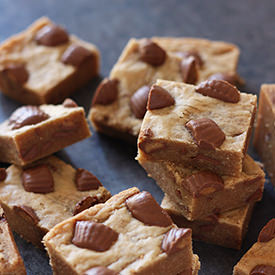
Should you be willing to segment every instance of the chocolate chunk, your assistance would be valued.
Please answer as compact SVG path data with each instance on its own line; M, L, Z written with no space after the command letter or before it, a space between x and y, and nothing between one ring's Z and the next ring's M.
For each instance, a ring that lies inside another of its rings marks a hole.
M73 100L69 98L68 98L66 99L65 99L62 105L65 107L70 108L78 107L77 103Z
M81 46L77 45L70 45L63 54L61 60L64 64L71 65L77 67L84 63L87 59L93 58L94 56L93 52Z
M24 64L9 64L11 65L7 65L3 70L3 72L11 81L22 85L23 84L28 81L29 75L29 74Z
M202 67L204 63L204 62L199 53L195 51L191 50L189 51L181 52L180 55L183 59L184 58L193 57L195 59L196 63L199 66L197 67Z
M150 40L147 40L140 48L140 60L153 66L160 66L165 62L166 56L166 51L159 46L159 45L154 42Z
M13 126L11 127L12 130L21 128L22 127L28 125L34 125L45 120L49 118L49 115L47 114L38 107L36 106L23 106L19 108L14 112L13 112L9 120L9 125Z
M187 83L188 84L195 84L198 80L198 74L197 63L194 57L192 56L182 60L181 65L181 71L183 82Z
M208 80L203 82L198 86L196 88L196 92L197 92L206 96L212 97L218 99L219 99L225 102L235 103L239 102L240 98L240 93L236 87L225 81L221 80Z
M74 211L73 215L75 215L99 203L100 202L99 200L96 196L90 197L92 196L87 196L77 203L74 209Z
M267 242L274 238L275 236L275 218L273 218L263 227L258 237L258 242Z
M93 98L92 102L92 106L98 104L104 105L108 105L112 103L117 99L118 93L118 85L119 81L117 79L113 79L113 80L105 78L100 84L97 89Z
M116 272L103 266L97 266L99 267L95 267L90 269L86 271L84 275L118 275L120 274Z
M274 275L275 273L275 266L265 265L258 265L254 267L250 273L250 275Z
M146 112L146 109L150 87L146 86L143 86L135 92L132 96L130 100L130 104L132 112L133 112L136 117L137 118L142 119L144 116Z
M5 180L7 175L6 170L5 168L0 168L0 181L4 181Z
M34 224L37 224L40 220L33 209L34 208L28 207L30 206L20 205L16 205L14 206L13 207L14 211L23 218L28 221Z
M92 221L77 221L75 226L74 235L72 241L73 244L79 247L97 251L102 252L108 250L118 238L118 233L109 227L101 223L97 223Z
M86 170L81 168L78 168L76 172L75 182L77 187L77 190L80 191L85 191L94 190L98 189L98 188L103 185L100 182L93 174Z
M205 171L200 171L186 178L182 183L185 189L193 195L193 197L198 197L208 195L214 192L219 191L224 189L224 186L223 179L219 176L211 172Z
M218 147L222 145L225 139L225 135L224 133L220 128L213 120L206 118L199 118L201 119L191 120L185 125L190 132L195 141L200 148L209 150L213 150Z
M153 85L150 90L147 105L147 109L150 110L158 109L166 107L168 107L175 104L175 102L174 98L170 95L168 91L161 87L156 85Z
M68 42L69 41L69 37L68 34L62 27L52 24L53 25L48 25L44 27L38 31L35 37L35 42L36 40L37 44L51 47L57 46Z
M166 233L162 241L162 242L161 246L163 251L164 251L169 255L174 253L178 251L183 247L181 243L183 239L184 239L191 236L191 229L181 228L173 228L168 232Z
M22 174L23 188L24 186L25 191L29 192L40 193L49 193L54 191L54 182L53 177L50 170L48 166L44 164L42 164L31 168L25 169Z
M131 213L133 217L147 225L151 226L155 226L166 227L172 224L172 221L170 217L158 204L149 192L143 191L128 198L125 203L128 209Z
M237 86L238 82L238 78L237 78L236 74L223 73L217 73L212 75L207 79L210 80L221 80L226 81L235 86Z

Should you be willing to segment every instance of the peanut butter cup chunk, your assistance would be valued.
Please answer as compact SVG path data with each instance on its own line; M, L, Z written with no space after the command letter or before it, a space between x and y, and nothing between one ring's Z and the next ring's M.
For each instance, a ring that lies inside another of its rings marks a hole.
M111 79L105 78L100 84L97 89L93 98L92 102L92 106L97 105L95 104L108 105L112 103L117 99L118 91L118 87L119 81L116 79Z
M158 204L149 192L144 191L134 195L126 200L126 205L129 210L133 216L135 218L147 225L151 226L155 226L166 227L172 224L171 218L169 216Z
M97 266L99 267L95 267L90 269L86 271L84 275L118 275L120 274L116 272L103 266Z
M7 65L3 70L3 72L9 80L18 84L22 84L21 85L27 82L29 78L29 73L24 64L9 64L11 65Z
M107 250L115 243L118 238L118 233L109 227L101 223L97 223L92 221L77 221L75 227L74 235L72 241L73 244L79 247L97 251L102 252Z
M217 73L212 75L207 79L210 80L221 80L226 81L235 86L237 86L239 84L239 80L236 74L224 73Z
M196 88L196 92L200 93L206 96L209 96L214 98L219 99L225 102L236 103L240 102L240 93L236 87L232 85L228 82L223 80L208 80L203 82Z
M275 238L275 218L273 218L263 227L258 237L258 242L267 242L274 238Z
M78 168L76 172L75 181L77 188L77 190L82 191L96 190L97 189L101 186L102 186L101 182L90 172L84 169L80 168Z
M182 60L181 65L181 71L183 82L187 83L188 84L196 84L196 83L198 79L198 72L196 59L192 56Z
M190 229L182 228L173 228L168 232L166 233L163 239L162 244L162 249L168 254L172 254L178 251L182 248L182 244L181 241L188 236L189 238L191 235L191 231Z
M213 120L206 118L199 118L201 119L191 120L187 123L186 122L186 126L190 132L196 142L200 148L205 149L211 150L220 147L223 143L225 139L225 135L224 133L220 128Z
M62 105L65 107L70 108L78 107L77 103L73 100L69 98L68 98L66 99L65 99Z
M88 59L93 58L93 53L89 50L81 46L73 44L74 45L69 46L64 53L61 59L63 63L67 65L71 65L77 67L81 65L83 63Z
M147 105L147 109L150 110L159 109L163 108L168 107L175 104L175 102L174 98L170 95L168 91L161 87L156 85L153 85L150 91Z
M15 212L16 213L22 217L24 219L30 222L30 223L37 224L40 220L36 214L33 208L25 205L15 205L13 208Z
M132 96L130 100L130 104L132 112L133 112L136 118L142 119L144 116L146 112L147 100L148 102L148 96L150 91L150 87L148 86L142 86L144 87L139 88Z
M0 168L0 181L4 181L5 180L7 175L6 170L5 168Z
M195 59L196 63L199 67L202 67L204 63L204 62L201 56L197 51L191 50L189 51L181 52L180 55L181 56L187 59L187 58L192 57Z
M167 55L165 50L162 48L156 43L151 40L146 40L146 42L142 45L140 47L140 60L153 66L160 66L165 62L166 58Z
M47 25L38 31L35 37L35 41L40 45L52 47L58 46L67 43L69 40L69 36L67 32L61 27L57 25L53 24L51 25Z
M50 170L48 166L44 164L40 165L39 165L32 168L25 169L22 174L22 181L25 190L29 192L38 193L45 193L43 194L49 193L54 191L54 182L53 177Z
M268 265L258 265L254 268L253 269L250 273L249 275L274 275L275 273L275 263L274 266Z
M95 205L101 201L95 196L91 197L92 196L88 196L84 198L77 203L74 209L74 213L73 214L75 215Z
M38 107L36 106L23 106L18 109L13 113L12 114L9 120L9 124L11 125L12 129L12 130L21 128L22 127L28 125L33 125L43 121L49 118L49 115L47 114Z

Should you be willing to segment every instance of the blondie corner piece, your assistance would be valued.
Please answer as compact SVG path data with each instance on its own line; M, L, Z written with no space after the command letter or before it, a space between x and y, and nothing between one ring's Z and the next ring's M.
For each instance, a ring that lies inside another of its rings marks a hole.
M255 114L257 99L256 95L241 93L232 85L227 82L218 80L206 81L197 86L176 82L158 80L151 89L148 101L147 111L142 124L138 140L138 151L143 153L148 159L155 160L161 160L174 162L184 166L195 167L201 169L210 170L221 175L226 175L237 176L242 172L243 159L246 152ZM171 104L167 101L168 96L172 99Z
M257 241L248 251L241 259L234 268L233 275L256 275L260 274L267 275L275 275L275 218L273 218L264 226L259 235Z
M3 210L0 206L0 262L0 274L3 275L26 275L26 272L24 264L17 247L14 240L13 235L10 229Z
M27 104L38 105L48 103L59 103L89 81L93 77L98 75L100 59L98 50L94 45L83 41L72 35L69 35L66 30L55 24L46 17L42 17L32 24L28 29L21 33L10 38L0 46L0 90L6 95L22 103Z
M162 201L161 206L170 216L176 225L180 227L191 228L192 232L193 239L199 240L205 242L214 244L225 247L237 249L241 249L242 242L247 231L248 227L254 207L254 202L250 203L243 207L228 211L222 213L218 215L211 215L205 218L193 221L188 221L184 216L180 208L174 201L170 199L167 193Z
M242 172L238 177L226 176L220 176L208 171L200 171L195 169L185 168L169 162L159 161L151 161L145 158L140 153L138 160L141 166L145 169L149 176L153 178L160 187L178 206L185 217L190 221L201 219L213 214L218 214L236 208L244 206L248 203L261 200L265 181L265 175L263 171L255 161L250 157L247 154L244 161L244 167Z
M192 250L191 233L191 229L178 228L173 223L168 214L162 209L148 192L141 192L136 188L131 188L120 193L112 197L105 204L99 204L84 211L76 216L65 221L57 225L45 236L43 240L51 260L50 262L55 274L99 274L94 272L100 270L110 272L105 274L143 274L174 275L186 270L190 273L192 269L193 255Z
M14 163L22 166L49 155L65 147L89 137L91 134L85 116L84 109L75 105L73 106L68 104L68 100L65 100L63 105L58 105L24 106L15 110L8 120L0 124L0 162Z
M0 184L0 200L6 214L7 219L12 229L23 237L38 247L43 248L41 241L44 235L54 226L58 223L98 203L105 202L111 196L108 190L104 188L97 178L85 169L76 169L57 158L52 156L33 163L32 166L25 169L15 165L10 166L6 171L6 175L2 177Z
M146 111L146 105L148 96L149 88L157 79L163 79L167 80L197 84L209 78L221 78L230 81L236 84L237 75L236 71L239 57L239 50L235 45L223 42L204 40L206 39L164 37L154 37L150 39L130 39L117 62L114 66L111 72L108 80L104 80L95 93L89 117L94 127L97 131L135 143L140 129L143 117ZM116 82L116 85L109 85L110 81Z
M261 86L259 104L259 108L257 116L257 121L255 130L253 143L256 150L264 164L264 166L270 178L273 185L275 186L275 84L265 84Z

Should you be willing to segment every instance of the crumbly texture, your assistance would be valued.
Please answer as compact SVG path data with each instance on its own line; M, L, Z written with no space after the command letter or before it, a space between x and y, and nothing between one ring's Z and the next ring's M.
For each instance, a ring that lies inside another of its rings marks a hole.
M169 162L153 161L148 160L139 155L138 160L141 165L147 172L149 177L152 177L164 192L178 205L186 219L193 221L206 217L212 214L222 213L229 210L243 206L250 202L261 200L265 178L265 174L256 162L255 162L247 155L245 159L242 173L238 177L222 176L224 184L224 188L221 190L197 197L194 197L189 191L185 189L182 183L185 179L187 177L199 171L198 170L182 167Z
M151 39L165 50L167 54L166 60L164 64L158 67L154 67L140 60L138 50L144 39L137 40L132 38L126 46L117 62L110 73L110 79L119 79L119 92L117 100L109 105L96 105L91 108L89 117L95 129L108 135L128 140L135 143L141 126L142 120L135 117L130 108L130 98L138 89L145 85L151 86L157 79L162 79L182 82L182 78L180 70L180 64L182 60L181 53L188 51L195 51L199 53L204 61L204 65L199 70L199 74L198 83L207 79L210 75L221 72L236 74L236 70L239 56L239 50L235 45L223 42L211 41L202 39L188 38L155 37Z
M45 236L43 240L51 259L51 264L55 274L82 274L87 270L95 266L104 266L117 272L122 275L129 274L164 274L176 274L185 269L191 269L192 265L192 250L191 237L185 238L181 246L181 250L176 253L168 255L161 249L161 245L164 234L168 232L171 228L177 228L174 224L164 227L146 225L132 216L125 203L126 199L140 192L137 188L131 188L120 193L114 196L104 204L100 204L86 210L76 216L61 223L56 226ZM117 240L107 251L101 252L80 248L71 243L75 223L80 220L100 222L118 232L119 236Z
M241 259L234 268L233 275L249 275L253 268L257 266L258 265L270 265L274 267L275 269L275 238L273 238L273 239L267 242L256 242Z
M10 166L7 170L7 177L0 185L0 200L12 229L22 236L24 238L39 247L44 247L41 243L42 237L53 227L60 222L73 216L75 206L80 201L87 196L96 197L99 202L105 202L111 196L108 190L102 186L95 190L85 191L78 191L75 182L75 178L76 170L71 166L65 163L61 160L53 156L51 156L35 163L32 165L41 164L45 164L49 167L53 177L54 183L54 192L43 194L24 191L25 190L22 184L22 168L15 165ZM14 209L14 207L19 205L24 205L32 208L39 219L38 224L34 224L18 215Z
M22 166L49 155L63 148L88 137L91 135L85 116L84 109L80 107L67 108L62 105L41 105L40 109L50 116L49 118L39 123L32 125L27 125L20 128L12 130L12 125L9 125L9 119L0 124L0 161L17 164Z
M77 89L82 86L93 77L98 75L99 71L99 65L100 59L99 52L94 45L83 41L72 35L70 35L68 43L53 47L38 45L34 39L38 31L44 27L53 24L48 18L42 17L32 24L28 29L21 33L10 38L0 46L0 71L8 64L13 64L24 63L29 73L29 78L23 86L10 85L4 74L0 73L0 87L2 92L6 95L25 104L34 104L57 103L62 101ZM85 62L78 67L62 64L61 57L67 48L72 44L76 44L84 47L91 51L94 55L93 64Z
M230 103L195 92L196 86L186 84L177 82L158 80L156 84L168 91L175 101L174 105L164 108L147 111L144 118L138 140L138 150L143 152L148 159L169 161L212 171L221 175L229 175L236 176L240 174L242 170L243 158L246 152L255 113L257 97L251 94L241 93L240 100L238 103ZM201 149L195 142L185 124L191 120L199 119L206 118L213 120L225 134L225 139L221 146L213 150Z
M191 228L193 237L195 239L225 247L237 249L241 249L242 241L247 231L251 216L253 211L254 203L250 203L243 207L221 213L220 215L211 216L197 220L191 222L186 219L182 213L181 209L167 194L162 201L161 206L170 215L174 222L176 224L180 227L184 227Z
M26 273L23 261L20 255L14 240L12 233L10 229L3 210L0 206L0 274L5 275L26 275Z
M275 84L264 84L261 88L259 103L259 108L257 116L257 121L254 135L254 139L253 143L255 148L264 164L265 168L267 171L273 185L275 186Z

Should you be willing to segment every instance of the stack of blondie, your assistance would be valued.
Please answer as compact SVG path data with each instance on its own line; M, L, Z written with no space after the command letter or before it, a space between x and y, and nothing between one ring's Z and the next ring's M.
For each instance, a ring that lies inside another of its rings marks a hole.
M264 184L264 173L256 162L246 153L256 108L256 95L240 93L236 87L222 80L207 80L196 86L177 82L159 80L151 87L147 107L147 111L142 124L138 140L138 154L137 159L147 172L149 176L155 179L157 183L165 193L162 206L179 226L192 227L194 238L224 246L239 249L251 215L254 203L261 200Z

